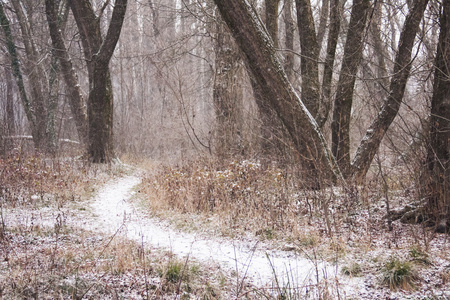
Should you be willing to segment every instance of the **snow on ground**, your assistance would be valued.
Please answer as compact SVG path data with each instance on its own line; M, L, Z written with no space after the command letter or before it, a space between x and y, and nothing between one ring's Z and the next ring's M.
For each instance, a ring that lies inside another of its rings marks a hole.
M97 221L90 225L92 230L98 230L108 234L113 234L117 232L125 232L127 238L144 243L144 245L158 247L169 250L175 255L192 258L212 266L216 266L229 273L234 273L240 281L244 277L257 287L266 287L272 285L275 273L278 285L282 287L288 284L299 286L313 286L326 277L331 283L336 281L336 268L324 262L310 260L299 256L293 252L274 250L268 250L262 243L256 242L251 244L238 240L206 237L199 234L193 234L176 231L151 218L146 217L136 209L129 199L133 194L132 190L141 180L135 176L126 176L118 179L105 185L99 192L92 206L94 214L98 216ZM346 281L347 288L339 286L347 297L354 294L354 288L347 286L351 281L358 286L363 285L362 280L355 279L339 278L340 282Z

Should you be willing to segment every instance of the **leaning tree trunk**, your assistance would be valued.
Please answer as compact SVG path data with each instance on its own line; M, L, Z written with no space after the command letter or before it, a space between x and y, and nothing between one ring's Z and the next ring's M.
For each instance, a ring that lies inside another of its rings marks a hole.
M87 145L87 118L84 106L84 101L77 75L73 67L63 36L58 15L58 9L55 0L45 0L46 10L46 15L53 47L52 51L59 62L64 80L68 91L69 101L71 111L74 118L79 138L82 144Z
M112 85L109 70L109 63L120 35L126 10L127 0L116 0L107 33L105 38L102 37L100 26L100 18L96 16L92 6L89 0L70 0L69 3L80 33L84 54L86 60L89 77L88 118L89 129L88 127L88 154L91 161L97 163L103 163L108 162L114 157L113 144L113 98Z
M414 4L406 18L404 26L400 37L398 49L394 64L393 76L390 83L389 94L382 107L380 112L377 117L368 129L359 146L352 162L350 175L358 182L362 182L366 175L372 161L387 130L397 114L401 105L407 82L411 68L411 56L415 38L417 32L425 10L428 0L415 0Z
M330 183L334 174L340 174L335 167L332 155L328 152L325 140L314 119L296 93L287 78L275 49L273 43L259 17L246 0L231 0L227 1L215 0L221 14L231 31L238 45L244 54L250 69L257 83L264 93L268 105L275 111L288 131L297 151L302 155L302 163L310 169L312 165L315 170L315 183L319 185L322 180L326 183Z
M437 226L437 230L441 232L450 231L450 134L450 33L450 1L443 1L443 11L440 20L440 32L435 63L435 70L431 108L429 143L427 151L427 174L429 174L429 179L427 201L427 209L429 214L436 220Z
M366 21L370 4L370 0L354 0L346 40L344 48L344 56L341 69L335 98L332 125L332 151L336 159L338 164L344 175L348 174L350 167L350 122L352 107L354 86L357 72L362 57L364 41L363 40L363 34L366 27Z

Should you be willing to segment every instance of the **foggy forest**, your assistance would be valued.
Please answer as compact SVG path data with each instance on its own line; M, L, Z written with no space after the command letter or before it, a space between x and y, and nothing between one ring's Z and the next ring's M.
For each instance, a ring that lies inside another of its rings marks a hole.
M0 299L450 299L450 0L0 0Z

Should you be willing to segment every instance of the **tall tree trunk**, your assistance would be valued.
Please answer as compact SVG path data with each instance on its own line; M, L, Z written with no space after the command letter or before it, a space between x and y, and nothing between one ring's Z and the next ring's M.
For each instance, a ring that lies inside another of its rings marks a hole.
M437 230L441 232L450 231L450 128L450 27L450 1L443 1L443 9L440 21L440 32L435 63L435 68L430 122L429 143L427 149L427 172L430 176L430 181L428 185L428 207L428 211L437 221Z
M350 123L354 88L356 75L362 56L364 46L363 35L366 25L367 16L370 5L370 0L354 0L353 4L347 36L346 42L344 48L344 56L340 73L334 105L333 119L332 124L332 151L342 172L346 175L349 171L350 167Z
M69 3L78 27L80 33L84 54L87 64L89 77L88 122L89 126L88 131L88 154L92 162L99 163L109 162L114 157L113 144L113 98L112 85L109 70L109 63L120 35L126 10L127 0L116 0L107 33L105 38L103 39L100 28L100 18L96 16L92 6L89 0L70 0ZM103 6L102 12L107 7Z
M412 8L406 18L400 37L397 54L394 64L393 76L390 83L389 94L382 107L377 117L369 127L358 148L355 156L352 162L350 175L352 175L357 181L361 182L365 177L372 161L387 130L397 114L401 105L412 63L411 56L415 38L417 32L425 10L428 0L415 0Z
M261 123L261 151L264 156L285 160L288 147L286 145L286 139L287 135L284 127L281 123L276 113L267 103L266 94L260 86L251 71L249 71L250 82L251 84L254 98L259 110L259 115ZM265 0L265 23L267 31L273 42L276 48L278 48L279 39L278 36L278 12L279 0ZM250 70L250 68L246 62L247 69Z
M322 0L322 5L320 13L319 22L317 33L317 38L318 50L319 56L321 51L324 38L327 26L327 22L329 13L330 4L330 0Z
M279 44L278 37L278 9L280 0L265 0L265 8L266 22L266 26L267 30L273 41L275 49L276 47L277 49Z
M9 68L5 67L4 70L5 74L6 92L6 130L5 135L10 137L15 135L15 126L14 103L14 92L13 77ZM7 153L14 148L14 139L10 138L4 141L4 148L6 153Z
M52 50L55 56L58 60L61 67L62 74L69 94L69 102L72 114L74 118L79 138L82 144L87 145L88 142L87 137L87 117L84 105L84 101L76 72L73 67L68 51L65 44L58 15L58 9L55 0L45 0L46 8L47 21L49 25L50 36L52 40L53 49Z
M284 68L287 76L290 82L293 83L294 69L294 30L295 32L294 21L292 15L292 4L293 0L285 0L284 7L284 12L285 34L285 45L286 51L284 64Z
M38 138L40 137L36 129L36 125L35 118L33 114L33 110L26 91L20 66L21 65L18 57L17 50L11 31L10 24L8 19L4 11L3 4L0 0L0 24L6 39L6 43L11 62L12 73L15 78L17 86L19 91L19 95L24 108L25 114L29 123L32 133L33 138L35 145L39 144Z
M376 74L377 78L377 83L379 86L377 95L385 95L387 90L388 90L389 82L387 69L385 59L387 56L387 52L385 48L384 44L381 38L381 32L382 10L382 3L377 1L374 9L374 13L371 22L370 32L372 37L374 51L376 55L377 65L377 70Z
M152 15L152 24L154 35L157 36L160 34L159 15L159 9L155 7L155 5L152 0L148 0Z
M318 111L320 98L320 89L318 68L319 56L319 48L317 42L314 21L312 13L310 1L308 0L296 0L297 14L297 21L299 32L301 51L301 74L302 83L301 98L311 114L315 117Z
M327 43L326 56L324 66L323 76L322 81L322 90L321 101L318 114L316 119L321 129L327 121L331 108L332 99L331 94L331 88L336 52L340 28L340 0L330 0L330 23L328 36Z
M26 63L24 63L25 68L28 75L28 79L30 83L30 94L32 99L35 122L35 133L33 137L36 149L42 152L52 152L55 150L51 148L52 143L51 143L48 132L49 121L48 123L47 104L44 95L47 95L47 88L45 80L46 76L42 64L39 63L40 57L33 40L33 34L29 18L26 17L22 7L22 3L18 0L11 0L20 25L21 33L26 55Z
M339 174L335 167L332 155L328 152L325 140L314 119L298 96L288 80L272 42L259 17L246 0L232 0L226 1L214 0L223 18L229 27L238 45L244 54L250 69L256 81L266 96L265 99L269 107L275 111L288 131L297 151L302 155L301 159L304 165L308 167L313 166L315 171L315 184L324 182L329 184L333 178L333 174Z
M231 34L226 26L221 20L217 20L216 27L217 35L215 41L215 71L213 97L216 115L216 130L215 134L216 138L216 154L221 160L240 153L242 144L240 141L242 128L243 93L242 80L243 65L239 51L232 38Z

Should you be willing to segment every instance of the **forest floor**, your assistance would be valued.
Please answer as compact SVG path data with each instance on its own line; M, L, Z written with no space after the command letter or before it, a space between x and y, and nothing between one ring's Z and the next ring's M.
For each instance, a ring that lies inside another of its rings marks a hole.
M47 195L30 195L29 199L13 205L2 202L0 224L0 298L9 299L100 299L349 299L450 299L450 242L447 235L431 233L417 225L408 225L395 222L393 231L381 230L383 221L381 208L372 213L363 211L354 216L348 226L332 238L308 228L301 239L294 240L256 235L247 229L238 234L224 234L217 226L217 216L182 214L175 211L148 211L146 203L147 195L141 191L143 175L131 168L122 167L118 172L95 172L84 188L85 196L69 201L57 201ZM372 218L378 229L368 228L366 217Z

